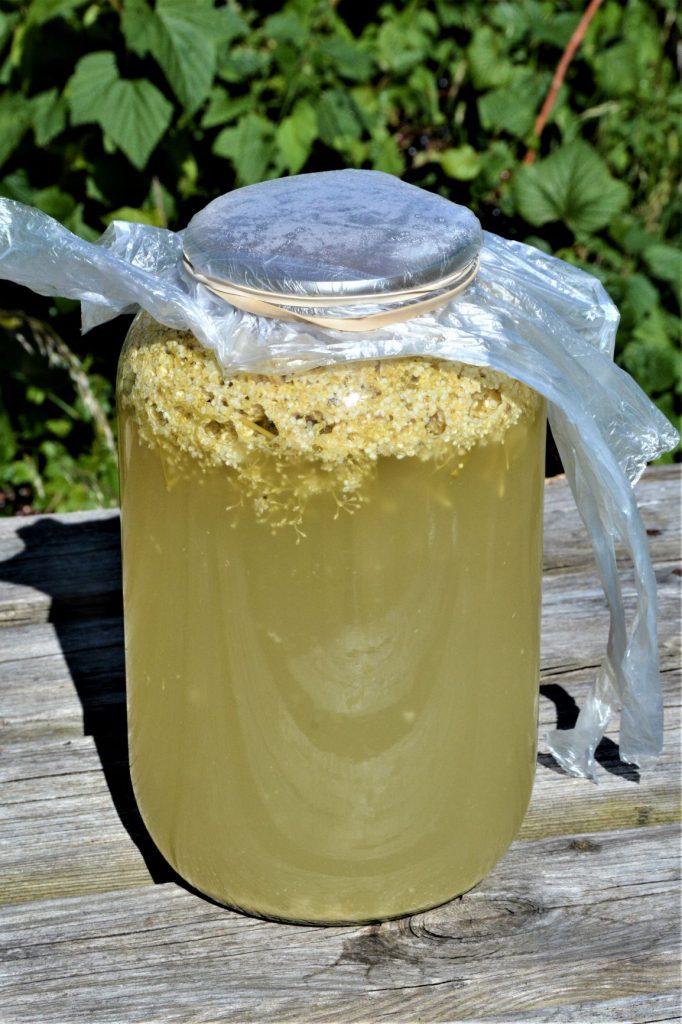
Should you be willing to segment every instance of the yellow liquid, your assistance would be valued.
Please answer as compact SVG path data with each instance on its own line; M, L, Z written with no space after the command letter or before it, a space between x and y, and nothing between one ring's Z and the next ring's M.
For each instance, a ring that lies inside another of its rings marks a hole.
M415 459L382 458L356 512L340 511L328 494L311 500L306 508L300 537L292 527L274 530L256 519L248 503L235 508L236 482L229 468L176 474L169 487L158 454L139 440L132 418L122 415L121 437L124 589L131 768L135 792L145 823L162 853L186 880L220 902L270 918L329 923L385 919L433 906L467 890L486 874L507 849L525 814L534 776L538 685L544 418L540 413L510 428L502 441L473 449L459 472Z

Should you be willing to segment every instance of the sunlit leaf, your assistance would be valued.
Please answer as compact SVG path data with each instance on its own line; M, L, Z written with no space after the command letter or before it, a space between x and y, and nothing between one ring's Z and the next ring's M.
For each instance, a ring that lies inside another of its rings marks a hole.
M525 74L514 78L513 86L495 89L482 96L478 102L479 115L484 128L507 132L518 137L525 137L532 129L540 102L546 91L548 80L546 75Z
M303 167L310 154L314 140L317 136L317 117L311 104L306 101L299 101L290 115L279 124L276 131L276 142L279 153L281 166L290 173L295 174Z
M477 28L467 50L467 57L474 85L480 89L489 89L506 85L513 76L513 65L509 60L503 58L504 37L496 32L488 25L484 24Z
M613 178L606 164L591 146L580 140L557 149L551 156L532 165L518 168L514 176L514 194L519 211L530 224L539 225L554 221L564 222L575 232L595 231L608 225L612 217L623 209L628 200L629 190L626 184Z
M2 166L20 143L30 124L30 103L20 94L6 93L0 96L0 166Z
M32 0L27 6L27 26L39 26L57 17L64 17L81 7L85 5L86 0Z
M217 86L213 88L208 106L200 121L203 128L210 128L220 126L236 121L238 117L252 109L253 102L250 96L242 96L232 97L223 87Z
M267 119L255 113L250 113L241 118L237 126L224 129L217 137L213 146L213 152L218 156L228 158L234 167L240 184L244 185L254 183L263 179L272 153L272 126Z
M65 129L67 117L67 104L56 88L54 88L34 96L30 101L31 105L30 117L36 143L40 147L46 146Z
M460 180L472 180L478 175L481 169L481 157L471 145L465 145L460 147L446 149L438 155L438 161L446 174L452 178Z
M318 43L318 52L330 61L334 71L351 81L360 82L365 82L373 75L375 64L372 54L355 42L351 42L338 36L333 36Z
M109 52L98 52L82 58L68 84L68 93L72 124L97 123L136 168L141 170L171 122L172 106L155 86L147 80L125 80L120 78L114 55Z
M269 16L263 24L263 31L266 37L280 43L292 43L300 47L308 37L309 30L305 21L297 11L289 9L280 11Z
M344 138L358 139L363 131L363 124L361 115L355 103L349 93L344 90L337 89L323 92L317 107L317 116L320 139L328 145L334 147Z
M674 285L679 295L682 288L682 250L672 245L661 243L654 243L645 248L643 254L644 260L653 276Z
M193 113L209 94L216 68L216 46L220 39L221 22L212 4L205 4L197 0L157 0L156 13L159 23L159 29L150 48L163 69L174 92L189 114Z

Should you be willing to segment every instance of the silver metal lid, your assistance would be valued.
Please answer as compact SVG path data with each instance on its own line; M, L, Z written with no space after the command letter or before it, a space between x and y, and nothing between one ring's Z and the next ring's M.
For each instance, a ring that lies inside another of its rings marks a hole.
M194 217L183 234L183 248L188 269L205 282L232 286L282 298L377 301L421 288L431 291L472 279L483 235L477 217L468 209L381 172L351 169L287 177L241 188L216 199Z

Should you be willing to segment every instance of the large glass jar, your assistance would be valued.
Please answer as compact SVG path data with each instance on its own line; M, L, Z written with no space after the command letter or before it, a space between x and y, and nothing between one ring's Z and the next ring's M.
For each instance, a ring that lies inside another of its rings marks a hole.
M126 649L131 771L141 814L160 851L189 883L222 903L269 918L326 923L381 920L433 906L469 889L489 871L511 843L528 805L535 767L545 418L543 401L530 389L498 372L425 357L346 364L286 376L226 373L192 335L173 331L140 314L122 352L118 382Z

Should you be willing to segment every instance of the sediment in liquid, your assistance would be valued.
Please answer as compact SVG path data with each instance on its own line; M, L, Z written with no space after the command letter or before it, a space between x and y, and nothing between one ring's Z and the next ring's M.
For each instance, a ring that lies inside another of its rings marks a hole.
M271 916L314 921L365 920L391 916L437 903L473 885L501 856L523 817L533 774L537 688L543 416L536 395L500 374L433 360L408 359L319 370L286 379L244 375L228 379L194 339L139 321L122 359L120 387L125 609L132 775L142 814L161 850L188 881L223 902Z

